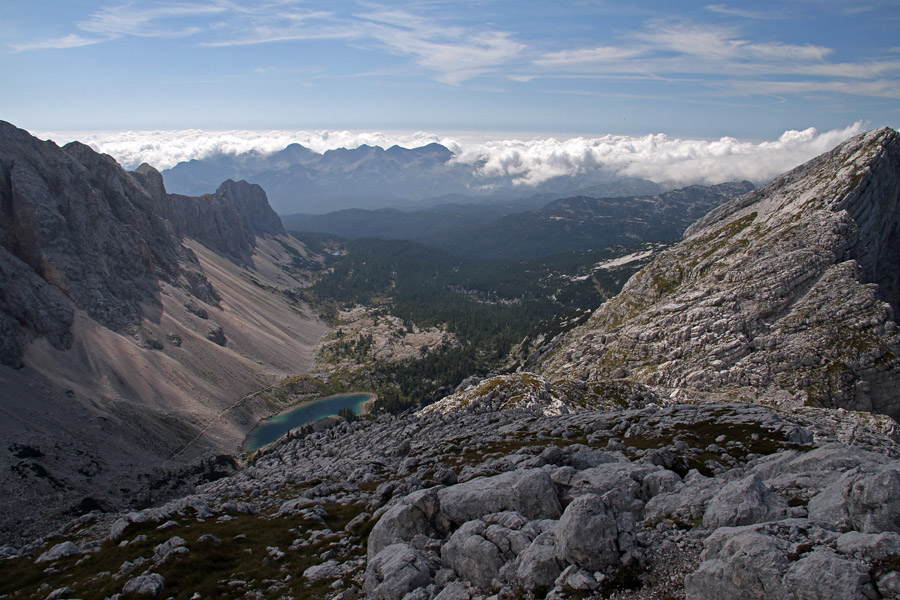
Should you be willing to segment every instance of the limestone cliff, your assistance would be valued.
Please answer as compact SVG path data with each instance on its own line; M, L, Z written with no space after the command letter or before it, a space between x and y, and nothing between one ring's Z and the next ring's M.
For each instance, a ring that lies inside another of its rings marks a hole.
M49 142L43 142L7 123L0 122L0 269L4 284L0 290L0 364L20 367L25 344L36 335L45 335L54 347L64 349L71 345L72 307L82 309L103 326L118 331L139 322L144 309L141 304L158 305L158 281L166 281L207 302L216 296L192 253L181 245L165 217L164 199L149 192L135 176L124 171L111 157L99 154L79 142L60 148Z
M280 219L269 205L265 192L260 186L242 181L227 180L219 186L215 194L193 197L173 194L169 195L171 220L179 232L195 239L212 249L235 258L247 258L255 247L257 236L286 234Z
M628 282L620 295L600 307L585 325L569 334L542 362L545 377L593 380L629 378L676 397L688 391L754 399L764 395L824 406L880 412L900 417L900 336L895 321L900 305L900 255L897 250L900 221L900 133L884 127L858 136L758 189L714 210L686 231L684 241L662 254Z

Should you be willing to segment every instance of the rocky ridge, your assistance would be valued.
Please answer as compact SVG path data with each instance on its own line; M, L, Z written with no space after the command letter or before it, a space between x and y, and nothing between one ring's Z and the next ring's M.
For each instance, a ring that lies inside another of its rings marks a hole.
M457 344L456 338L452 333L437 327L420 327L412 323L408 325L395 316L357 305L343 310L339 310L335 319L338 329L323 337L317 346L317 355L320 363L329 363L328 371L352 370L357 371L368 369L373 361L396 363L414 359L440 348Z
M704 394L721 398L774 399L779 402L843 408L900 416L900 335L896 326L897 270L896 238L900 219L900 134L884 127L853 138L828 153L715 210L688 229L682 242L666 251L633 277L618 296L601 306L585 325L575 330L544 357L540 372L549 379L574 378L589 382L622 377L657 389L661 397Z
M169 194L167 198L171 205L171 220L179 233L197 240L214 250L229 256L247 260L256 246L256 238L267 235L287 235L280 220L268 203L266 193L260 186L242 181L228 180L221 184L215 193L197 197ZM157 172L155 177L163 178Z
M21 368L26 344L40 334L58 349L68 349L72 343L73 308L86 311L93 320L117 332L138 323L143 313L142 303L158 305L158 281L175 284L203 302L215 303L216 297L194 256L178 242L168 220L164 197L147 191L142 184L143 175L126 173L111 157L99 154L77 141L60 148L51 142L42 142L7 123L0 121L0 268L5 284L0 292L0 364Z

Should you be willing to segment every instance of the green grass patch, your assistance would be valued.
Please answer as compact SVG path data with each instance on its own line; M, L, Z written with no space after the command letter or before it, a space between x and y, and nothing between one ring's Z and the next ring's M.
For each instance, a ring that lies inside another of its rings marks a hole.
M172 556L150 570L164 576L166 588L163 596L187 599L197 592L205 598L242 596L247 589L259 590L265 598L278 598L286 594L301 598L323 598L332 592L330 579L312 585L300 576L306 568L323 563L320 554L331 548L339 562L364 556L365 541L372 526L371 520L364 522L352 532L354 544L348 547L332 546L335 536L309 537L313 531L324 529L321 524L292 517L272 517L243 515L224 522L213 521L199 522L189 518L177 527L157 530L158 523L133 524L127 528L123 539L132 540L141 535L147 538L121 547L117 543L106 542L99 552L36 565L33 559L14 559L0 563L0 595L10 599L43 598L54 589L67 586L73 590L71 596L91 600L99 600L120 592L127 580L142 573L151 563L145 564L124 577L113 577L125 561L133 562L140 557L152 559L154 547L177 535L184 539L190 552ZM350 521L364 510L364 505L335 505L324 505L328 513L325 526L335 532L344 529ZM314 540L309 544L292 550L290 546L297 538ZM269 555L268 547L277 547L285 554L280 560ZM221 541L198 541L204 534L211 534ZM235 581L244 581L247 585L230 585ZM56 572L44 572L51 565Z

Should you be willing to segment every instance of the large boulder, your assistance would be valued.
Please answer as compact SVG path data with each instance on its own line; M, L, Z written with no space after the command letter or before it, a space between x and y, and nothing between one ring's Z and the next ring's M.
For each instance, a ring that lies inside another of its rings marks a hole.
M513 561L531 545L534 538L542 532L544 522L529 522L514 510L489 515L463 524L450 538L441 550L442 565L451 569L463 579L482 589L496 588L498 584L514 578L510 570L514 569Z
M441 550L442 563L447 567L452 569L464 580L482 589L490 589L499 584L499 576L500 570L506 562L506 558L497 545L485 538L487 525L482 521L476 520L466 523L455 532Z
M594 494L600 496L614 490L618 492L621 497L629 499L642 499L644 490L643 481L649 475L663 470L660 466L644 463L632 463L623 457L620 461L607 463L577 472L567 483L568 489L566 497L570 499L587 494ZM654 485L648 485L647 492L653 489Z
M440 490L438 494L441 516L452 523L461 524L488 514L504 511L515 511L528 519L557 519L562 511L553 482L547 473L540 469L529 469L503 473L492 477L481 477Z
M790 545L787 541L747 528L725 528L719 530L707 539L702 557L704 561L696 571L685 578L686 597L690 600L764 600L787 597L782 581L783 573L790 567L787 555Z
M753 524L769 520L775 520L784 516L787 508L785 501L776 495L771 493L757 475L751 475L746 478L728 483L712 498L703 516L703 526L712 529L725 526L737 526Z
M840 536L836 542L836 548L842 555L854 556L869 561L879 561L892 556L900 556L900 534L892 532L887 532L875 534L868 534L855 531L851 531Z
M155 573L149 573L130 579L123 587L122 594L129 595L143 596L155 598L160 596L165 589L165 581L162 575Z
M673 491L661 493L651 498L644 507L644 517L647 522L654 523L667 519L691 527L700 525L708 504L723 486L723 481L713 477L706 477L696 471L690 471L682 482L675 484Z
M599 496L591 494L579 497L569 504L562 516L556 529L556 540L557 556L560 560L577 565L591 572L601 571L610 566L618 564L620 556L617 542L619 533L615 517L607 508Z
M367 552L369 560L386 547L396 543L409 541L418 534L429 536L435 535L435 520L438 514L439 503L434 489L428 489L415 492L405 497L386 511L373 528L368 539Z
M818 600L824 598L868 599L875 600L880 597L874 589L867 569L859 562L842 558L830 551L818 550L794 563L785 575L784 582L790 598L798 600Z
M536 537L530 545L518 555L513 566L514 584L519 588L531 592L542 588L546 589L551 587L561 572L563 564L557 556L556 539L555 529L543 533Z
M369 561L366 571L364 589L366 596L369 600L401 600L407 593L418 588L426 586L432 582L432 576L427 562L422 554L407 544L399 543L385 547Z
M76 555L81 553L81 549L74 543L70 541L65 541L55 545L51 548L40 555L35 561L36 564L54 561L66 557Z
M840 531L856 530L868 533L878 533L886 531L900 532L900 469L900 463L891 463L880 467L874 472L867 473L858 467L848 471L814 497L809 503L808 508L810 518L833 527Z

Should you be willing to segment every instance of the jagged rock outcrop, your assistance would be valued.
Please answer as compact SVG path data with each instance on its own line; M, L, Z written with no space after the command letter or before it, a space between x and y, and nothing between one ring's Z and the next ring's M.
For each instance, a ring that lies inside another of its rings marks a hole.
M766 185L715 210L687 230L684 240L658 257L628 282L620 295L601 306L586 324L568 335L543 362L542 373L551 380L566 377L593 381L624 377L656 388L664 396L676 396L689 390L733 398L781 397L779 401L871 411L900 417L900 333L897 328L900 255L896 252L900 223L900 134L887 127L858 136Z
M655 394L645 386L626 381L609 381L589 383L569 379L552 381L547 378L527 372L492 377L474 383L421 409L419 414L442 413L462 411L474 413L499 411L512 409L532 411L536 414L553 415L564 414L578 410L607 408L616 409L625 407L638 408L657 400Z
M111 157L99 154L76 141L61 148L50 142L43 142L8 123L0 122L0 267L4 284L0 290L0 360L4 365L20 367L25 344L37 335L45 335L55 348L65 349L71 345L72 306L81 309L102 325L118 332L138 323L143 313L142 304L158 305L158 281L165 281L183 288L196 297L212 303L216 296L192 253L182 246L169 224L159 191L145 189L142 176L126 173Z
M260 186L242 181L228 180L221 184L215 193L197 197L193 197L174 194L168 195L167 200L171 205L170 211L171 219L178 232L193 238L214 250L236 258L247 259L256 245L256 238L266 235L286 235L280 219L270 206L265 192Z

